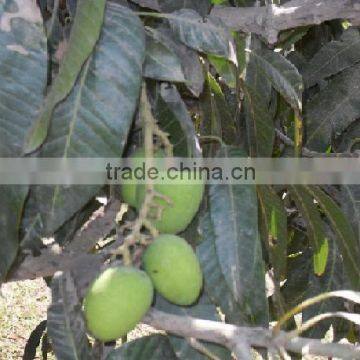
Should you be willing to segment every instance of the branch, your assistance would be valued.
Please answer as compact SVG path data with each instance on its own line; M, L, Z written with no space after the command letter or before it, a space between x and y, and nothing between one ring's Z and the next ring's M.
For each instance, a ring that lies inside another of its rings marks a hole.
M90 270L92 266L96 270L96 265L101 264L105 258L105 254L87 254L96 244L99 240L110 233L116 226L115 221L116 215L120 208L120 201L114 200L95 211L90 219L81 229L77 231L73 240L64 250L57 246L43 249L39 256L27 255L20 265L13 270L9 275L7 281L13 281L28 280L44 277L52 276L58 271L73 270L77 268Z
M271 331L267 329L255 327L240 327L233 325L214 321L198 319L170 314L153 309L152 308L143 320L143 322L157 329L166 331L175 335L187 338L191 337L196 339L219 344L224 346L243 357L239 349L239 345L244 344L248 344L254 347L271 349L278 348L282 348L288 351L305 355L310 354L328 357L338 357L342 359L360 359L360 347L351 345L334 343L323 343L319 340L304 338L301 337L289 338L287 333L282 331L275 337Z
M360 155L359 151L352 152L336 153L321 153L307 149L307 148L303 147L302 150L302 154L304 157L313 158L319 157L330 158L359 158L360 156ZM292 147L296 146L295 145L294 141L278 129L275 129L275 133L278 138L286 145Z
M218 17L223 21L225 25L232 29L241 31L246 33L251 32L262 36L271 44L276 43L280 31L308 25L319 24L326 21L336 19L345 19L352 21L358 22L360 18L360 0L292 0L281 6L270 4L268 6L248 8L238 8L217 6L212 9L211 16Z

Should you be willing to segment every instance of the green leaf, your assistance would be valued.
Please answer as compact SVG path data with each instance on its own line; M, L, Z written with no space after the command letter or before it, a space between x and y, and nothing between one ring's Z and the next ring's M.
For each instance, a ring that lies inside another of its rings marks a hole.
M329 254L326 269L322 276L316 276L314 273L310 274L308 282L308 287L304 298L310 298L321 294L321 293L339 290L347 287L344 277L343 268L343 264L340 252L336 246L334 236L329 233ZM336 311L344 311L343 301L335 298L333 298L305 309L302 314L303 323L304 322L319 314ZM334 320L325 321L310 330L307 336L314 338L323 338L331 324L334 328L335 334L337 333L336 329L340 330L344 322L332 319Z
M113 3L108 3L103 31L95 52L84 66L77 82L70 95L55 110L47 139L37 156L42 157L57 157L61 158L82 157L121 157L137 104L142 79L141 74L145 51L143 26L138 17L129 9ZM31 193L28 206L31 212L30 217L34 219L40 216L44 234L51 234L86 204L99 190L99 186L42 186L34 187Z
M257 71L262 73L264 77L266 77L272 85L287 101L294 109L302 110L302 93L303 89L302 78L295 66L279 53L263 48L259 50L254 50L250 52L250 60L257 69Z
M186 9L190 9L194 10L203 16L207 15L210 9L210 4L209 0L195 0L197 1L189 0L157 0L159 4L160 8L163 12L172 12L176 10Z
M273 146L275 134L273 119L269 110L269 104L265 103L262 94L246 84L245 83L243 88L244 94L244 101L245 113L247 124L248 137L250 144L250 152L253 157L271 157L273 150Z
M358 239L357 239L347 218L335 202L326 194L320 189L314 186L307 186L306 189L317 201L330 221L331 226L337 236L336 235L337 244L342 254L345 268L348 277L354 290L360 289L360 247Z
M20 225L23 208L24 203L27 195L28 189L26 186L12 186L0 186L0 230L1 228L0 237L0 241L1 245L0 250L0 284L5 279L8 272L15 259L18 252L19 242L19 225Z
M304 81L307 87L311 87L317 83L354 65L360 61L359 57L360 45L360 35L358 29L351 29L346 30L339 41L332 41L324 45L305 66L303 73Z
M161 27L159 30L161 33L164 40L166 41L168 46L176 53L181 63L182 69L185 79L185 84L190 91L195 97L199 97L203 90L204 81L204 77L202 65L198 54L195 50L191 49L185 45L178 41L172 36L169 27Z
M62 360L84 360L91 359L90 349L86 333L86 329L81 307L74 282L69 272L64 273L56 273L53 279L51 287L52 291L52 302L48 309L47 320L47 329L48 335L51 340L52 347L57 359Z
M219 75L229 87L235 89L236 87L236 78L237 74L236 67L233 63L228 60L224 58L213 55L208 55L208 59L210 62L214 67Z
M28 136L24 152L28 153L32 152L38 148L44 141L48 133L52 114L56 105L68 95L73 87L80 72L81 68L91 53L99 37L103 20L106 0L78 0L77 5L76 13L66 53L61 63L59 72L46 97L41 111Z
M246 122L247 133L247 138L249 145L250 155L254 157L271 157L273 149L273 145L275 132L273 120L273 117L269 110L272 94L272 88L271 83L253 59L255 58L248 55L247 59L246 76L242 88L244 95L244 110ZM255 36L251 34L251 42L250 47L252 51L261 49L263 46L260 40Z
M306 35L310 28L310 26L303 26L305 27L300 27L283 31L279 34L278 41L276 45L277 48L285 49L287 50L291 50L292 46L298 42L300 40Z
M287 279L283 287L281 287L281 293L284 299L284 301L287 310L289 310L298 305L298 304L306 299L306 294L308 290L308 285L311 274L313 274L312 256L312 252L307 247L303 249L299 249L299 252L296 254L291 254L288 259L288 264ZM301 241L304 236L303 234L298 234L294 240L295 241Z
M224 95L219 84L209 72L207 75L208 96L209 96L210 109L213 115L211 115L216 117L215 121L218 125L220 127L217 131L225 143L230 145L235 144L237 140L236 136L236 132L235 115L233 115L229 108L229 104Z
M156 117L162 129L170 135L170 140L174 146L174 153L176 156L191 157L197 157L201 152L197 136L193 122L185 105L175 85L161 84L158 89L159 95L156 102L155 111Z
M353 122L360 117L360 88L358 85L360 81L360 65L358 64L344 71L330 80L327 86L311 99L306 105L305 110L306 128L307 136L306 147L319 152L325 152L329 145L332 138L338 136L342 132Z
M166 301L165 299L158 295L156 299L155 307L160 310L172 314L184 316L190 316L196 318L216 321L220 321L216 307L210 303L206 295L202 296L195 305L187 307L176 306ZM170 342L178 359L183 360L206 360L209 358L196 350L188 343L186 339L174 336L169 336ZM213 344L214 343L201 342L206 348L206 349L219 358L223 360L231 360L231 354L229 350L219 345Z
M231 37L229 32L227 29L219 19L210 17L205 20L198 13L193 10L187 9L183 9L174 12L166 17L169 21L172 30L179 40L189 47L204 53L217 55L230 59L233 55L231 51Z
M235 185L231 184L221 185L210 185L209 194L209 201L210 213L215 239L215 246L220 266L226 282L234 297L244 311L243 315L247 318L247 323L253 325L268 325L268 305L265 293L265 273L262 255L261 243L258 232L258 213L256 191L254 186L248 185ZM244 152L223 146L217 157L239 157L244 156Z
M0 1L0 75L1 79L0 86L1 97L0 102L1 115L0 120L0 157L15 157L21 155L24 141L27 132L36 118L40 107L47 79L47 57L46 40L43 30L41 14L36 4L32 3L25 9L21 8L17 1L10 0L6 2L6 8Z
M256 189L257 189L258 198L264 224L266 237L264 240L266 245L269 250L270 260L275 272L276 278L279 280L284 279L286 274L287 260L287 217L283 202L281 200L272 187L263 185L258 185Z
M357 150L360 150L360 119L358 119L352 123L337 139L336 144L334 144L334 150L337 152L353 152Z
M206 213L201 220L200 227L203 240L201 244L197 248L197 253L203 273L204 279L204 290L211 300L213 304L220 307L222 313L224 313L226 321L230 323L240 325L247 322L240 305L236 300L226 282L220 266L216 248L214 231L210 216L210 213Z
M15 1L0 1L0 108L1 112L0 121L0 157L17 157L21 155L25 136L36 116L41 105L41 101L47 78L47 62L46 43L40 11L35 2L30 2L25 5ZM24 203L29 189L25 186L0 186L0 278L0 284L6 277L7 273L16 257L19 245L19 229Z
M106 358L106 360L176 360L177 358L174 352L167 336L161 335L153 335L149 336L146 336L126 343L119 348L112 351Z
M185 78L182 69L181 63L175 52L169 47L166 40L159 31L148 27L146 35L146 54L144 66L144 76L150 78L157 80L176 82L184 82Z
M158 0L132 0L132 2L139 5L139 6L147 8L158 11L161 11L160 6Z
M345 186L341 186L340 200L344 213L351 223L355 234L359 240L359 247L360 245L360 185L347 185Z
M223 142L229 145L236 144L237 142L237 134L235 122L235 117L229 108L229 102L227 102L220 86L212 75L208 71L206 79L206 87L203 96L203 113L204 111L203 127L205 131L205 135L216 136L222 139Z
M320 214L315 204L314 204L312 196L309 195L304 187L300 186L290 186L290 194L306 222L308 234L310 240L313 248L313 259L314 273L319 276L323 274L326 267L328 255L328 240L324 230L323 223L321 219Z

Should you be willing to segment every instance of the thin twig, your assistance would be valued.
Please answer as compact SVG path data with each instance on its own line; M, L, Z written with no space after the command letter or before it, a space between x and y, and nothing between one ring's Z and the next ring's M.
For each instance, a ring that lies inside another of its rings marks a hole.
M321 153L307 149L307 148L303 147L302 150L302 155L305 157L314 158L318 157L335 158L339 157L340 158L358 158L360 155L358 151L356 151L352 153L346 153L348 152L342 153ZM289 146L294 147L295 145L294 141L278 129L275 129L276 136L285 144Z

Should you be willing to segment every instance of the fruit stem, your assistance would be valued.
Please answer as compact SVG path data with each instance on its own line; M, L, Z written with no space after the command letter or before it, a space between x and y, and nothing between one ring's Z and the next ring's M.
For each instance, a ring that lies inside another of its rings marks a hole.
M149 239L144 240L144 236L140 233L144 226L150 233L152 238L156 237L160 234L149 219L149 213L152 208L160 208L160 206L153 201L157 197L164 199L167 203L171 204L171 200L156 192L152 182L145 183L145 197L140 209L138 217L132 224L127 224L123 229L127 229L131 227L131 231L125 238L122 244L114 251L111 260L115 259L117 255L122 255L124 264L126 265L131 264L132 261L130 247L136 244L149 245L150 243ZM168 134L161 130L151 112L151 106L147 94L145 81L142 87L140 103L140 117L142 122L144 146L146 162L146 166L150 168L154 155L154 136L158 137L165 150L167 156L171 157L173 153L173 147L168 138Z

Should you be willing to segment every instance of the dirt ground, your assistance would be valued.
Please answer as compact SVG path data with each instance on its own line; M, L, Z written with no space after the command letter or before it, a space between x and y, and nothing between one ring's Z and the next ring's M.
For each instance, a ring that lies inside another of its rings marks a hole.
M46 319L46 314L47 308L50 298L50 291L43 280L38 280L34 281L28 281L4 284L1 289L0 304L0 360L9 360L22 359L23 350L27 340L31 332L42 320Z
M30 334L39 323L46 318L47 307L50 301L50 290L42 279L37 280L3 284L0 297L0 360L17 360L22 359L23 351L28 338ZM154 332L154 329L145 325L141 325L128 335L128 339L131 340ZM56 359L49 353L48 360ZM35 359L41 359L40 352Z

